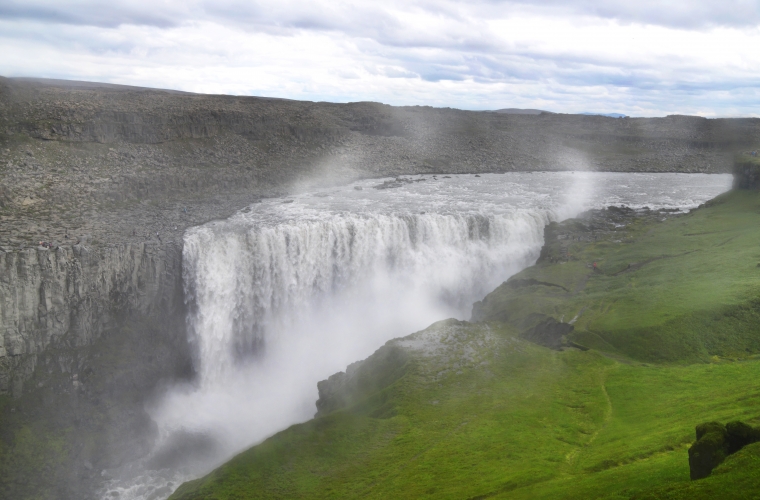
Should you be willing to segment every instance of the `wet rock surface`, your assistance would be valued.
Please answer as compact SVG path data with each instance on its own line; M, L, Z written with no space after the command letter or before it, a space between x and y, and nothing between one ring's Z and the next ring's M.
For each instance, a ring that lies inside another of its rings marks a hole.
M51 249L31 248L16 252L0 253L0 390L0 394L22 395L25 380L32 376L38 357L53 345L64 345L70 348L90 346L106 330L116 327L126 318L163 318L183 315L184 307L181 280L181 246L174 242L139 242L97 248L83 243Z
M3 451L0 455L0 497L18 498L88 499L110 470L141 457L152 449L157 429L143 407L153 394L169 381L192 377L191 353L186 339L181 278L181 246L173 242L143 242L94 247L83 239L79 244L45 248L41 247L0 254L0 348L0 426Z
M145 410L146 401L162 387L162 381L191 378L192 372L190 355L184 336L183 323L167 318L153 320L122 318L117 327L104 330L97 341L90 345L73 347L64 341L51 343L42 353L34 356L34 369L25 381L23 393L14 397L0 397L0 438L3 447L0 456L0 498L98 499L94 492L112 471L142 457L152 450L157 434L156 425Z

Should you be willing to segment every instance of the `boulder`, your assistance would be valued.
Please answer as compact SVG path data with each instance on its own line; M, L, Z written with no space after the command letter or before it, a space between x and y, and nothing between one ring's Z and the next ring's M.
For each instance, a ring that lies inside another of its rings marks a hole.
M692 480L699 479L709 476L713 469L723 461L728 454L728 445L727 432L725 426L717 422L702 423L696 427L697 440L688 450L689 458L690 476Z
M699 479L709 476L713 469L721 463L727 456L737 452L747 445L760 441L760 430L740 421L732 421L724 425L718 422L709 422L701 424L696 427L696 441L689 449L689 457L690 475L692 480Z
M760 162L755 158L741 158L734 161L733 175L734 179L733 184L734 189L760 189Z
M728 453L732 454L738 451L747 445L760 441L760 429L755 428L743 422L737 421L733 421L726 424L726 428L728 444Z

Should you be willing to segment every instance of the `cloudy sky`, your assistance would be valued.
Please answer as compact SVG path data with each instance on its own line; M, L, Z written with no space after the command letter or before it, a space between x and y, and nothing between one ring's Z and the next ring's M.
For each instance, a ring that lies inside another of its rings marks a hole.
M0 0L0 75L76 79L214 93L256 95L341 102L369 100L395 104L420 104L475 109L529 107L561 112L620 112L635 116L659 116L675 113L715 116L760 116L760 0L469 0L385 0L379 1L307 0Z

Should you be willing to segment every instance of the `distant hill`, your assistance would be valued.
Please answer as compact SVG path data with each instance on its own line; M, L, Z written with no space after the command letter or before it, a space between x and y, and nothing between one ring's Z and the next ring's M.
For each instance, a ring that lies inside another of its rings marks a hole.
M627 116L629 116L621 113L604 113L586 112L578 113L578 114L587 115L595 115L608 117L617 118L622 118Z
M177 90L152 88L127 85L73 80L51 79L27 77L12 77L8 79L21 84L30 84L63 89L100 90L104 89L114 91L156 91L165 92L173 94L183 94L190 95L191 93Z
M552 114L556 114L553 112L544 110L536 109L510 108L505 108L503 109L495 110L496 113L519 115L539 115L543 113ZM570 114L589 115L610 117L615 118L620 118L628 116L621 113L607 113L585 112L579 113L567 113Z
M505 109L501 109L494 111L497 113L509 114L532 115L538 115L542 113L548 113L553 114L552 112L543 110L535 109L508 108L503 108Z

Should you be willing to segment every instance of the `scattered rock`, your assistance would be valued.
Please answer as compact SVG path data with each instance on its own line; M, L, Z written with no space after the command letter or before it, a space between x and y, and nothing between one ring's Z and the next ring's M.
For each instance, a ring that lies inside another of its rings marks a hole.
M559 322L555 319L551 317L546 317L541 321L537 325L522 333L520 337L531 342L556 350L560 349L567 346L565 336L571 333L574 329L573 324Z

